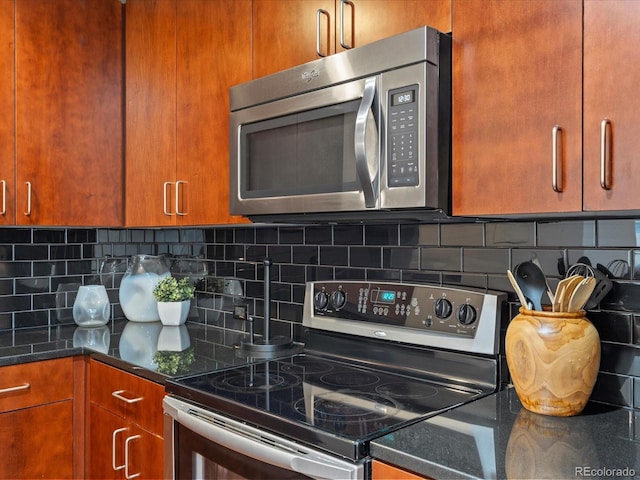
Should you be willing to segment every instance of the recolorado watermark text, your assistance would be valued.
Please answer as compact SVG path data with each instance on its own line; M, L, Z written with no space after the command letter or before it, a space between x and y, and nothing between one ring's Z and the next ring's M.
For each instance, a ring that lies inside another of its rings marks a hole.
M621 478L628 477L633 478L637 475L635 469L628 467L622 468L600 467L579 466L574 468L576 477L593 477L604 478L608 477L613 478Z

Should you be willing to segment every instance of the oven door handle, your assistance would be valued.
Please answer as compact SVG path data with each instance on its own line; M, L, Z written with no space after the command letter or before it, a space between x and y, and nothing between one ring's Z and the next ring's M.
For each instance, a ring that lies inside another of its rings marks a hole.
M378 158L378 134L375 117L372 112L376 92L377 82L376 77L366 78L362 99L356 115L354 139L356 171L364 196L366 208L375 208L378 198L379 171ZM372 160L375 164L375 172L371 174L369 163Z
M351 479L357 477L356 466L349 467L334 463L329 456L308 454L301 453L292 449L276 445L271 441L260 441L260 433L244 432L239 429L233 430L217 425L207 412L171 397L164 397L164 411L179 423L210 441L243 455L265 463L317 479Z

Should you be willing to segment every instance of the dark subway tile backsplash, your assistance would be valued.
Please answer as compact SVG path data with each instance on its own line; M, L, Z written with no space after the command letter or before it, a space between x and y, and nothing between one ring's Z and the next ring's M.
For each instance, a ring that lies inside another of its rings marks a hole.
M247 330L246 322L233 318L233 305L239 302L247 304L249 315L261 317L264 311L263 299L264 257L272 258L272 315L276 332L302 339L301 319L306 281L353 280L422 282L508 291L510 303L505 307L505 325L519 307L506 275L506 269L537 257L554 287L570 264L587 259L591 264L606 267L617 277L611 293L588 315L600 333L602 348L601 370L593 398L602 402L640 408L640 373L637 361L640 345L640 219L605 219L599 220L526 221L498 221L431 224L245 225L202 228L124 229L0 228L0 329L15 331L14 337L37 326L73 323L71 309L79 284L103 282L107 287L116 315L120 315L117 287L122 274L100 276L100 266L105 255L125 258L138 253L202 256L208 271L208 281L200 283L197 300L198 317L190 319L235 330ZM257 321L256 331L261 332L262 322Z

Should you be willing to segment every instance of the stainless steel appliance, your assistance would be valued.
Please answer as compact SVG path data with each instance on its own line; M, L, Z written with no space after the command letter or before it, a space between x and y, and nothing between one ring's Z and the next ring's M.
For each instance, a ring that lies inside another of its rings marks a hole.
M362 218L361 212L379 212L391 209L406 210L404 217L421 218L427 213L450 213L451 61L451 37L426 26L415 30L324 58L230 88L230 209L232 214L244 215L259 220L282 220L282 215L300 221L327 218L335 221Z
M499 340L501 313L506 294L431 285L347 281L337 281L307 283L302 324L307 328L303 352L223 370L171 380L167 384L168 396L164 399L167 477L192 478L294 478L362 479L370 475L369 442L400 428L495 392L500 383Z

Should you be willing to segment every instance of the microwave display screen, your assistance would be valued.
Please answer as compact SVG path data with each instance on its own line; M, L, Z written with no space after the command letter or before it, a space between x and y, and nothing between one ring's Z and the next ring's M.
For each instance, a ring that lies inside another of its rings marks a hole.
M392 106L400 105L410 103L414 101L415 90L411 90L403 92L396 93L391 96Z

